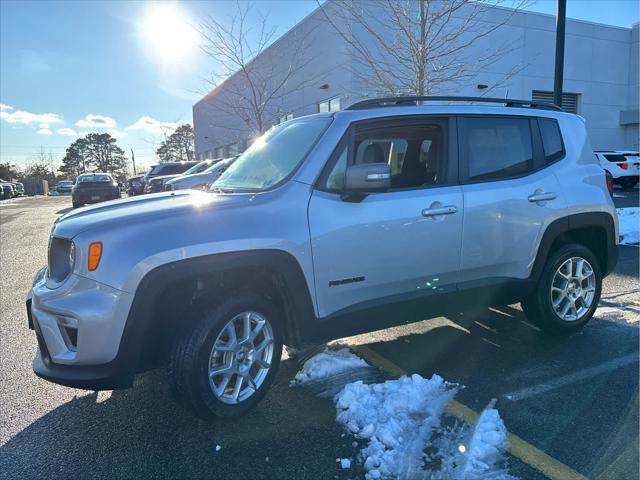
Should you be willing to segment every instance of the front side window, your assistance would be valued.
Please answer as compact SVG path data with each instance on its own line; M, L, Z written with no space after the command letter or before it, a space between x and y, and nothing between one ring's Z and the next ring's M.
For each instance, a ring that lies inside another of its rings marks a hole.
M475 117L465 118L460 122L464 140L463 144L467 162L467 178L473 181L492 180L517 176L525 174L533 170L533 153L530 123L529 119L519 118Z
M353 144L347 144L337 153L335 163L327 175L322 188L332 191L343 191L348 159L352 156L352 164L377 163L386 163L390 165L391 173L391 189L423 188L443 183L445 163L445 130L442 123L426 121L422 123L413 123L402 126L394 125L357 129Z
M261 190L269 188L277 184L290 174L304 158L331 122L332 118L327 116L303 118L276 126L259 138L243 153L237 159L213 185L214 189L218 188L236 190Z
M538 123L542 139L545 156L545 163L549 164L563 157L564 153L563 144L559 127L557 121L552 119L542 118L538 119Z

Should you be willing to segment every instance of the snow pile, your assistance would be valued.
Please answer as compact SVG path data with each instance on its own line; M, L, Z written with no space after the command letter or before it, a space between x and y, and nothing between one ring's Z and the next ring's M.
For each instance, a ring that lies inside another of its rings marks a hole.
M507 432L498 412L494 407L495 399L483 411L473 428L466 425L459 425L445 434L436 441L437 453L430 459L440 461L440 468L433 472L430 478L437 479L472 480L478 479L491 480L510 480L514 478L507 471L503 465L505 460L504 454L508 447Z
M620 243L628 245L638 245L640 242L640 207L630 207L628 208L618 208L617 210L619 222L619 231L621 238L622 236Z
M346 347L339 350L328 350L328 349L306 361L301 371L296 374L293 383L303 384L322 379L328 378L347 371L360 368L368 368L369 366L364 360L352 353Z
M337 412L337 420L352 434L367 443L360 451L355 472L363 468L366 480L387 479L498 480L513 480L506 468L507 432L493 401L485 409L474 426L458 421L451 427L453 417L445 416L446 407L460 389L459 385L447 382L437 375L428 380L416 374L377 384L378 378L368 372L375 369L344 347L337 351L325 350L308 360L292 382L313 389L316 383L329 379L335 383L336 378L360 376L358 381L347 383L334 396ZM335 458L342 469L352 469L353 462L348 458ZM358 443L353 442L352 446L357 449Z
M417 374L378 384L366 385L360 381L349 384L336 396L337 421L345 426L356 437L368 440L368 445L361 452L367 479L390 478L415 478L424 475L423 465L425 456L423 452L436 428L440 426L440 419L448 402L452 399L457 391L457 386L446 382L436 375L427 380Z

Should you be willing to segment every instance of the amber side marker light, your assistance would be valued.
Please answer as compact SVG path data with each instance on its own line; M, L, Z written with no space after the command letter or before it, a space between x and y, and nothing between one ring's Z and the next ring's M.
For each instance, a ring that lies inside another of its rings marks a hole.
M103 247L102 242L94 242L90 244L88 252L88 270L93 271L97 269L99 265L102 253Z

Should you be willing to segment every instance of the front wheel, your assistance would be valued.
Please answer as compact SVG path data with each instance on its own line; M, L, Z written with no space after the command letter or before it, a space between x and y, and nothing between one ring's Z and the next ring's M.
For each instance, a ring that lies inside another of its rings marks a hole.
M235 417L243 414L256 405L263 398L274 379L278 368L282 351L281 319L270 303L261 297L251 294L241 294L224 301L216 307L192 311L193 321L192 326L174 346L169 364L169 381L175 394L182 400L198 415L204 418L219 417Z
M589 249L579 244L569 244L560 248L548 259L535 291L526 300L521 303L523 310L529 320L544 331L553 334L568 334L576 331L583 327L592 317L598 305L602 286L602 273L597 259Z

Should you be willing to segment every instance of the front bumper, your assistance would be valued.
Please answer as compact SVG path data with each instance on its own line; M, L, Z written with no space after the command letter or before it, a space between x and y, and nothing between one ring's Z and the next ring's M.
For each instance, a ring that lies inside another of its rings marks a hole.
M29 327L35 331L39 349L33 362L34 373L38 376L52 382L71 387L95 390L127 388L131 386L135 372L135 365L127 361L119 350L120 339L131 301L131 295L102 285L85 278L72 275L56 291L46 288L41 270L34 280L34 284L27 296L26 304ZM66 333L75 329L75 336Z

